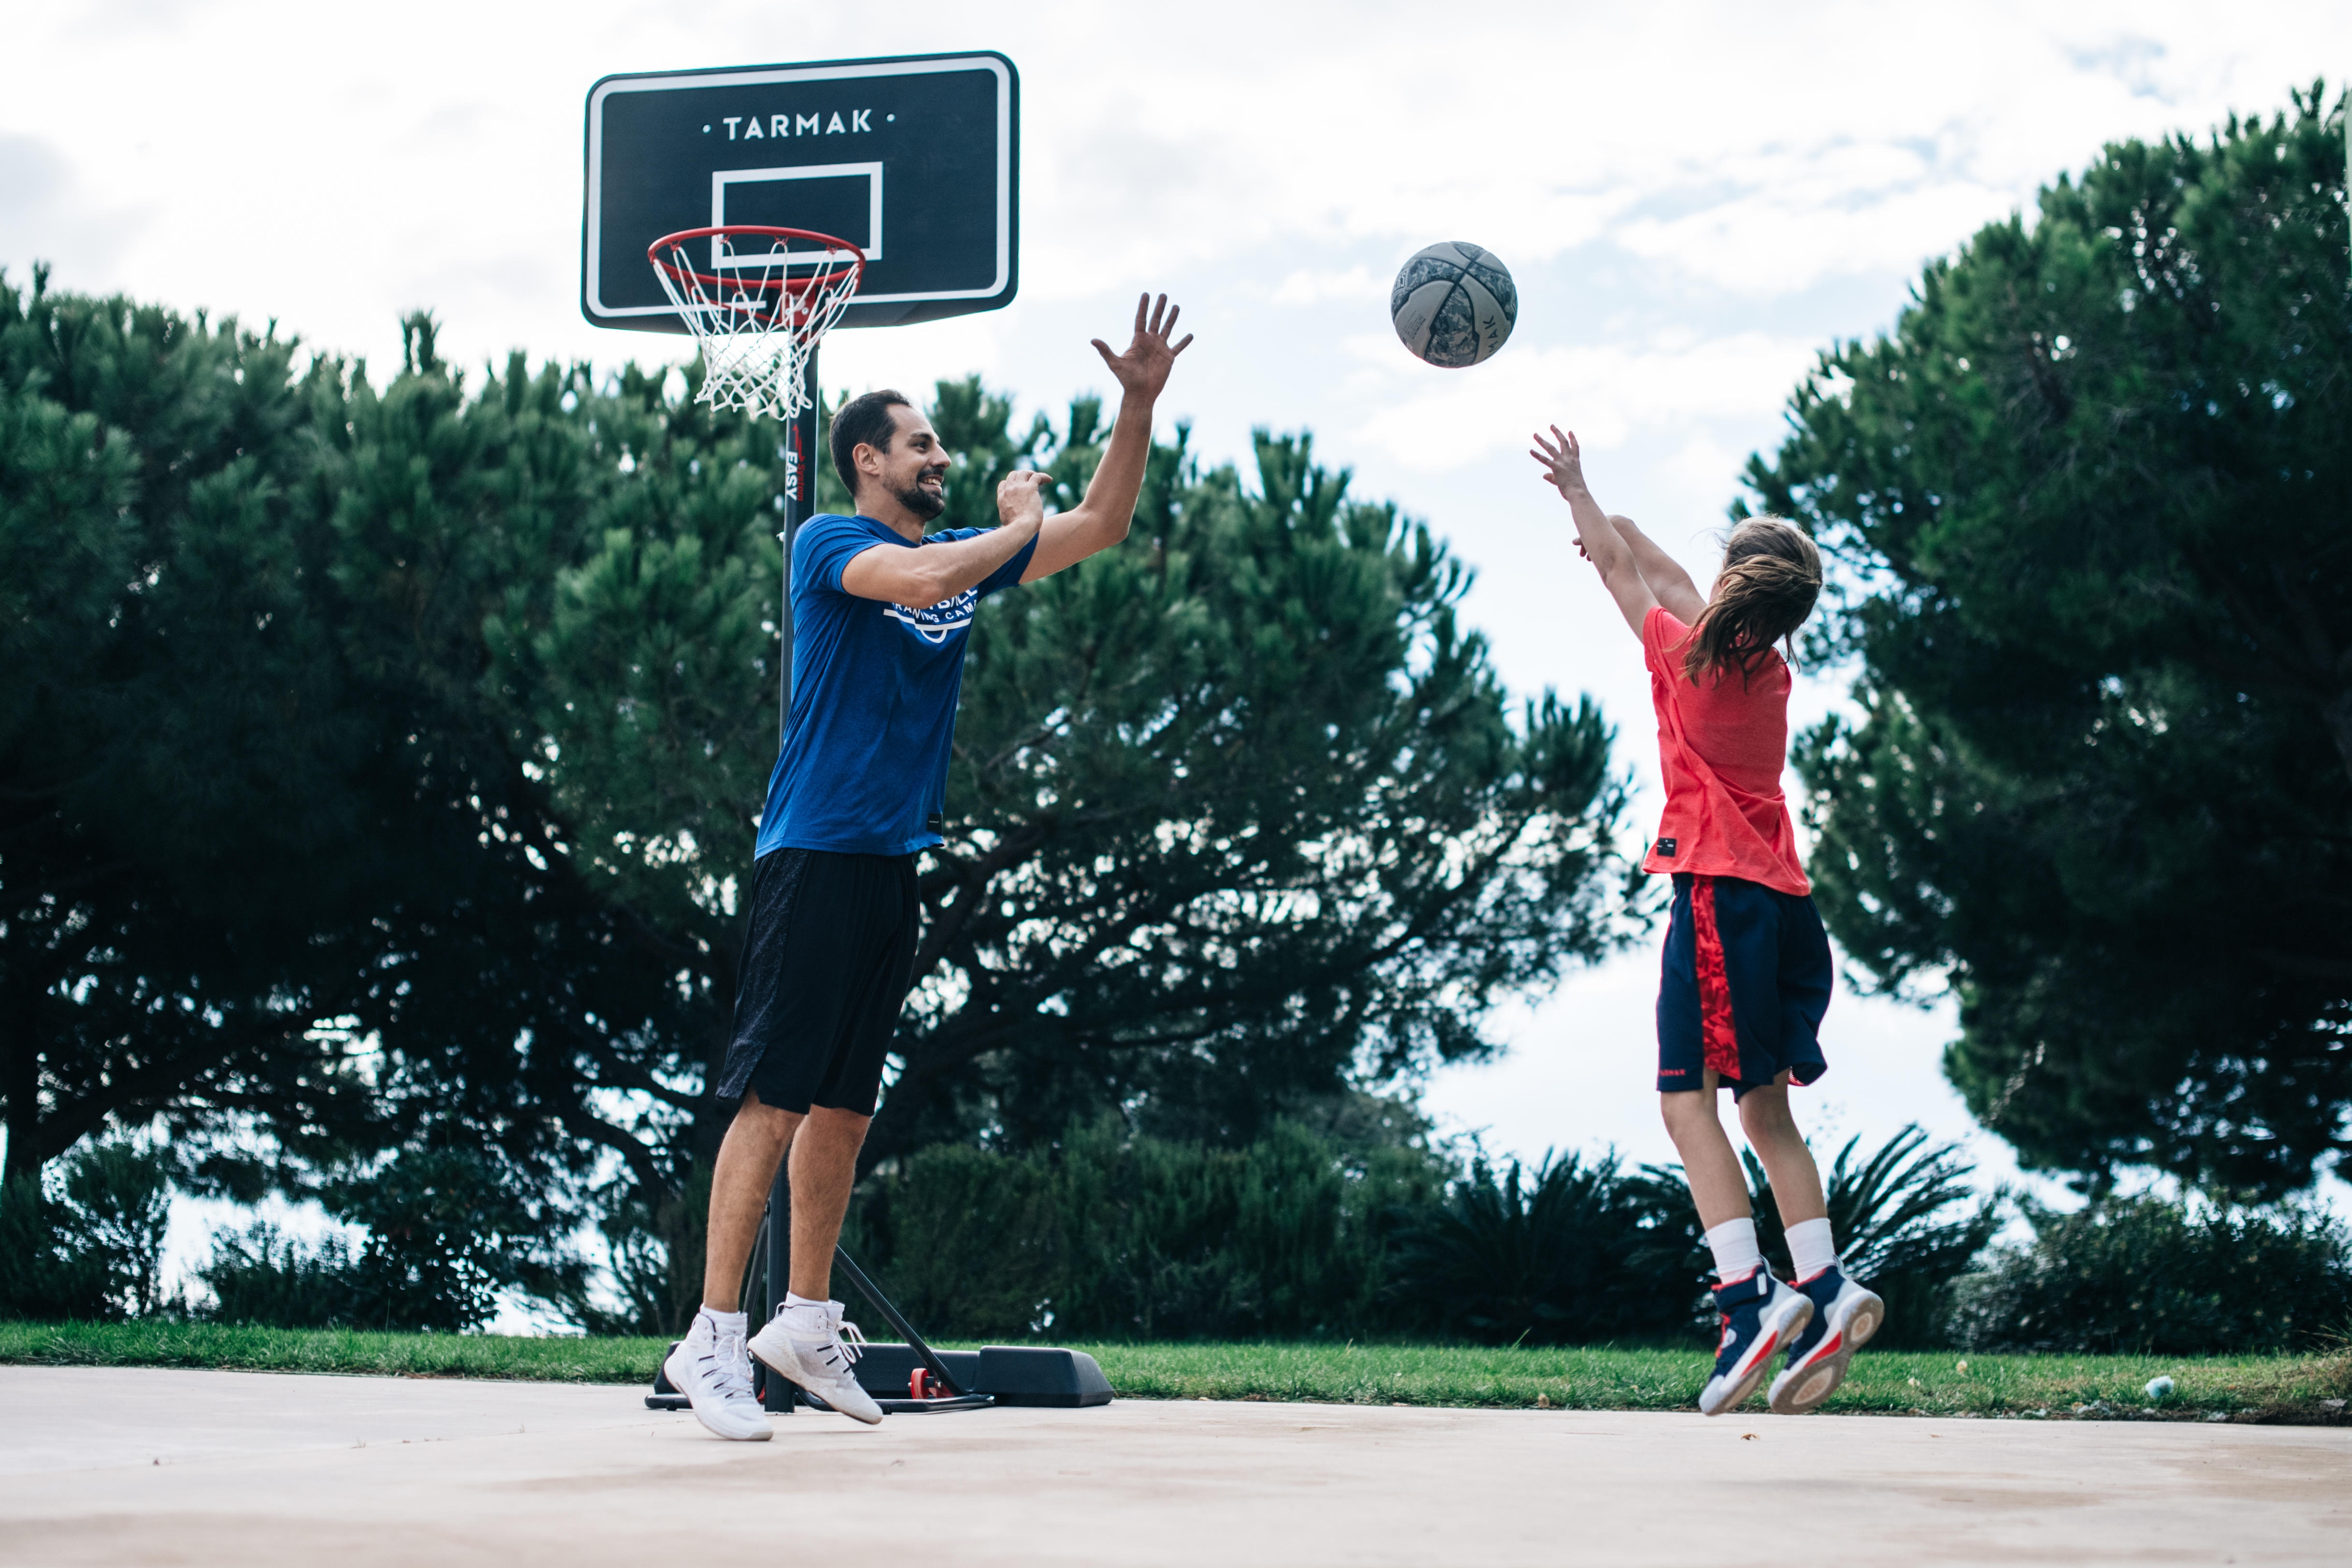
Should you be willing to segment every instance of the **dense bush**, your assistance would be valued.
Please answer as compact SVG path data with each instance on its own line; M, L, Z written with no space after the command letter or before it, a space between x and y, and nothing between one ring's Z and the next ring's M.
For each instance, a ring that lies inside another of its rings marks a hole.
M354 1323L363 1316L363 1294L358 1277L359 1250L336 1235L310 1247L265 1221L241 1232L217 1236L211 1262L198 1273L216 1297L211 1315L223 1322L289 1328L340 1326Z
M29 1173L11 1180L0 1200L0 1318L79 1320L150 1314L175 1304L167 1298L162 1280L162 1259L171 1189L169 1161L160 1149L119 1137L84 1146L54 1167L48 1186Z
M0 1319L52 1321L96 1319L118 1315L120 1307L110 1300L108 1271L102 1260L77 1235L70 1209L46 1193L37 1177L27 1175L13 1178L0 1196Z
M356 1242L332 1237L309 1246L267 1224L215 1238L214 1257L200 1274L218 1298L207 1313L220 1320L289 1327L348 1326L372 1329L457 1332L478 1328L496 1313L499 1293L510 1286L550 1301L579 1298L584 1269L565 1250L549 1248L540 1239L548 1227L517 1191L516 1176L477 1151L424 1146L388 1161L348 1167L316 1190L330 1215L365 1230Z
M1259 1141L1234 1150L1128 1134L1111 1122L1076 1128L1051 1149L1010 1155L949 1145L919 1153L867 1185L848 1241L913 1318L944 1334L1013 1338L1051 1330L1057 1336L1147 1339L1291 1337L1363 1333L1379 1327L1394 1216L1435 1201L1443 1167L1424 1148L1404 1144L1353 1149L1298 1122L1279 1122Z
M86 1145L64 1164L64 1192L78 1237L106 1270L109 1298L131 1315L146 1315L168 1305L161 1274L172 1189L169 1161L161 1149L118 1137Z
M1646 1184L1622 1175L1613 1153L1587 1165L1575 1156L1548 1157L1529 1173L1515 1161L1501 1170L1478 1158L1439 1204L1404 1226L1397 1250L1391 1321L1397 1327L1424 1328L1489 1343L1561 1343L1658 1334L1672 1329L1692 1294L1674 1214Z
M558 1310L590 1334L633 1334L676 1338L681 1336L699 1308L703 1296L706 1229L711 1168L698 1164L681 1186L666 1192L622 1180L597 1196L607 1260L606 1279L599 1282L582 1271L560 1277L550 1300Z
M2352 1245L2340 1223L2297 1208L2234 1212L2140 1197L2108 1200L2067 1216L2029 1207L2035 1233L2032 1245L2000 1249L1986 1270L1963 1281L1951 1322L1955 1339L1971 1349L2162 1354L2270 1353L2296 1348L2352 1324Z
M484 1161L465 1150L430 1150L404 1155L372 1176L342 1178L331 1187L331 1207L342 1218L366 1225L369 1234L353 1268L362 1300L357 1323L363 1327L457 1331L477 1327L495 1313L498 1291L520 1271L508 1236L516 1227Z
M552 1299L576 1292L582 1267L539 1239L546 1228L512 1175L475 1150L425 1147L406 1150L393 1159L350 1166L312 1189L334 1217L366 1228L362 1240L305 1246L266 1224L215 1239L213 1258L197 1274L217 1299L211 1306L182 1301L163 1280L163 1255L176 1162L163 1146L117 1135L82 1147L49 1166L46 1184L28 1175L11 1181L0 1204L0 1317L54 1320L121 1318L193 1311L219 1319L290 1327L335 1325L454 1331L478 1327L495 1312L499 1291L515 1284Z
M1656 1166L1627 1175L1614 1157L1549 1156L1532 1169L1474 1157L1454 1167L1409 1122L1378 1137L1286 1122L1243 1149L1222 1149L1130 1134L1108 1121L1076 1130L1051 1149L1013 1154L943 1145L894 1164L863 1188L845 1242L919 1324L952 1336L1166 1339L1410 1335L1545 1344L1681 1336L1700 1315L1708 1261L1679 1172ZM1909 1126L1867 1156L1850 1140L1828 1172L1829 1202L1850 1270L1890 1298L1890 1344L1935 1343L1948 1285L1968 1267L1993 1231L1998 1197L1974 1198L1958 1152ZM1769 1185L1751 1166L1760 1233L1779 1269L1788 1267Z

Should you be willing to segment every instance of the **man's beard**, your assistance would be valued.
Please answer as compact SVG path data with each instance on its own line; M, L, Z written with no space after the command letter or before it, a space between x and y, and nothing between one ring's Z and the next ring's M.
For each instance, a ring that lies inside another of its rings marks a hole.
M937 493L922 488L919 483L899 493L896 499L909 512L926 521L938 517L945 508L944 484Z

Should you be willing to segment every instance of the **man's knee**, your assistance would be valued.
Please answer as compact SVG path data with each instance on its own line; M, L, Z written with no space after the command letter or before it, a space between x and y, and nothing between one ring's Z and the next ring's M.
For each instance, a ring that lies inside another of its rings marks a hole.
M816 1105L807 1113L812 1126L823 1127L828 1134L837 1138L853 1139L861 1144L873 1119L870 1115L835 1107Z
M727 1141L748 1155L762 1148L773 1151L778 1157L792 1140L794 1133L804 1119L803 1114L761 1103L756 1091L748 1089L728 1127Z
M753 1124L773 1124L781 1121L788 1124L800 1119L802 1113L769 1104L762 1101L756 1086L747 1086L733 1118L738 1122L749 1122Z

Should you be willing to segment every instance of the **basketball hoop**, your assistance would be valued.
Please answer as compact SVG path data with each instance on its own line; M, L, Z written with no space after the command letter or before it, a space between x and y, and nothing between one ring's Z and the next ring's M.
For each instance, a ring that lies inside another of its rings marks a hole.
M839 319L858 286L866 260L862 249L849 242L815 232L761 225L727 225L687 230L666 235L650 245L646 256L669 298L701 350L706 372L698 397L714 408L791 421L807 407L804 367L825 334ZM708 260L698 262L688 249L699 240L710 243Z

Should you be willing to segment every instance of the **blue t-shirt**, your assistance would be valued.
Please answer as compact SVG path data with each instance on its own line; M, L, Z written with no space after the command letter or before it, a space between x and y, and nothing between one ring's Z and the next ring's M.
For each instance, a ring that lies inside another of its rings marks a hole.
M841 586L848 561L871 547L920 549L873 518L828 515L812 517L796 533L792 568L793 695L782 745L772 778L754 854L789 847L852 853L906 855L942 841L929 821L942 812L953 727L971 622L978 599L1018 582L1034 550L1034 538L974 589L925 610L850 595ZM973 538L988 529L954 529L926 537L923 546Z

